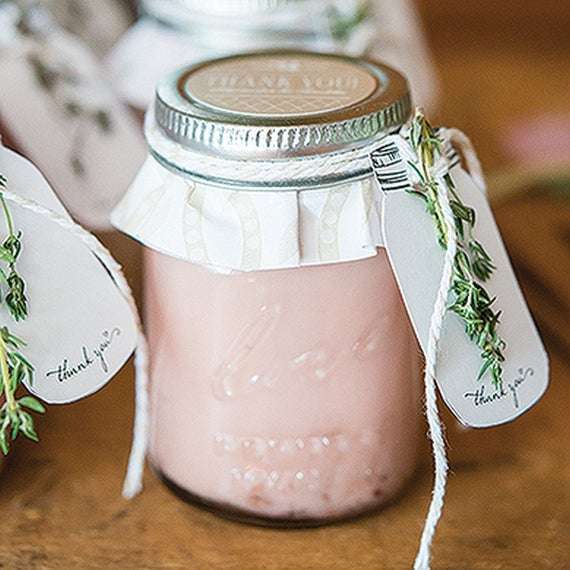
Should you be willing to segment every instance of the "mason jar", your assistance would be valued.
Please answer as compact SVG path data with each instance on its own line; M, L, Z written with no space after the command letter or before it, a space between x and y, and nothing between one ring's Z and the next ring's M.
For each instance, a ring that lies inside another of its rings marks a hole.
M214 60L175 72L158 84L154 106L146 115L146 134L151 155L113 216L114 225L145 245L145 316L151 355L151 413L150 460L158 476L180 496L226 515L264 524L314 525L357 515L378 508L394 498L413 474L417 458L421 418L420 353L382 242L382 199L371 173L368 154L384 136L400 127L410 114L410 97L406 81L400 74L380 63L337 55L275 50Z
M108 60L110 75L116 89L130 105L144 111L152 101L156 82L166 73L181 67L215 57L263 49L288 48L333 51L350 55L379 57L410 77L414 94L425 108L434 104L437 90L434 69L415 8L410 0L208 0L139 0L140 18L118 43Z

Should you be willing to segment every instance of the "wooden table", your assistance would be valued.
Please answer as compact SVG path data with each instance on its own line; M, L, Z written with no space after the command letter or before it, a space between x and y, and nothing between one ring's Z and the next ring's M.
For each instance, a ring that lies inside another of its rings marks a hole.
M130 503L119 497L128 452L132 413L132 369L129 365L104 391L71 407L51 407L45 419L38 422L43 443L19 445L1 480L0 568L13 569L221 569L338 570L411 568L433 481L426 444L426 462L400 501L377 515L346 524L311 530L283 531L256 528L225 521L178 501L148 472L144 494ZM462 570L570 568L570 349L570 199L553 199L539 192L499 203L497 215L552 357L552 385L545 399L530 413L512 425L485 431L463 431L446 414L452 470L446 509L434 549L434 569ZM463 52L445 36L439 44L434 34L434 45L447 98L441 113L447 120L472 132L488 167L503 167L505 158L495 151L496 133L505 120L539 109L568 106L568 84L548 71L548 60L536 46L529 52L524 44L467 41ZM136 283L140 266L136 247L115 235L105 239L128 266L130 276ZM569 53L558 47L547 52L560 63ZM528 93L514 102L510 94L524 90Z

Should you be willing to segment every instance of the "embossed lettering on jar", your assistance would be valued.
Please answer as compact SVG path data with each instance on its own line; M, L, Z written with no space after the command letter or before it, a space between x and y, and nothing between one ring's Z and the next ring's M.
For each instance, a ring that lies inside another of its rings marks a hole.
M382 243L380 191L372 180L367 154L381 139L405 121L411 109L407 84L399 74L380 63L305 52L263 52L208 62L175 73L158 85L155 105L145 121L151 155L115 215L113 223L145 245L146 319L151 349L151 459L156 472L177 494L226 514L268 524L309 525L341 519L377 508L396 496L414 472L421 419L419 352Z

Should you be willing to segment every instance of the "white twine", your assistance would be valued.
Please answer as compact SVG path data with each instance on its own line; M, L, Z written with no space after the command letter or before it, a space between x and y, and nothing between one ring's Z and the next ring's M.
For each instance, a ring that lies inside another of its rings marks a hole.
M8 190L3 189L1 193L5 200L13 203L22 208L36 213L46 218L72 234L79 239L102 261L114 280L118 289L130 306L137 329L137 343L134 362L136 387L135 396L135 419L133 431L133 441L125 480L123 488L123 497L132 498L142 490L142 479L148 439L148 347L132 292L120 266L110 253L96 237L72 220L36 202L25 198Z
M434 459L434 482L432 497L424 525L417 556L414 565L414 570L426 570L430 569L431 548L437 526L442 514L447 483L448 465L443 427L437 404L436 377L439 347L449 294L452 286L454 265L458 243L457 231L454 217L451 207L445 177L453 166L459 162L455 149L459 150L476 184L483 193L487 190L479 161L469 139L461 132L456 129L440 129L438 133L444 142L443 152L429 171L438 186L438 195L444 219L444 225L447 237L447 248L445 252L442 273L430 320L425 357L426 363L424 376L425 396L425 408ZM402 168L406 169L409 184L416 180L417 176L410 164L418 165L419 160L417 154L409 142L409 129L405 127L401 130L398 143L388 142L378 150L386 151L397 147L398 158L388 155L389 160L385 162L375 154L372 159L378 180L387 194L399 188Z
M465 162L468 171L471 177L477 186L483 193L487 193L487 188L482 166L471 141L463 132L455 128L441 128L441 136L459 150Z
M271 183L283 184L299 182L317 184L319 179L330 177L340 179L359 173L366 173L370 171L370 155L378 146L389 131L380 132L375 140L359 147L322 154L275 160L228 159L221 155L206 154L183 145L166 136L156 123L153 108L148 109L145 119L145 134L150 147L160 156L166 158L181 173L207 180L216 180L221 178L241 183L246 187L248 184L261 184L267 186ZM307 134L300 127L298 134L301 139ZM266 128L265 135L269 136L274 129ZM272 188L268 191L278 191L278 188Z
M431 547L437 526L442 514L447 483L448 465L443 427L437 404L436 381L435 382L439 347L444 319L446 313L449 293L452 285L454 262L457 250L457 236L454 216L451 209L446 183L443 179L443 175L447 172L447 164L434 167L435 178L438 184L440 203L447 232L447 244L442 275L431 318L426 355L426 366L424 375L425 393L425 408L435 467L434 483L432 497L421 538L419 550L414 565L414 570L426 570L430 568ZM441 162L446 162L445 158L441 158Z
M370 155L381 144L381 140L375 140L360 147L319 155L298 157L293 160L245 160L227 159L222 156L208 155L188 148L167 137L156 124L153 110L149 109L145 118L145 132L150 145L161 156L169 158L175 166L190 175L194 174L205 179L229 178L234 182L257 184L277 183L281 184L298 181L316 181L333 177L338 179L358 173L365 173L370 170ZM480 190L486 193L486 185L481 165L470 139L460 130L453 128L441 128L440 134L448 144L460 151L469 173ZM449 147L446 152L454 152ZM278 191L277 187L269 191Z
M414 570L430 570L431 549L436 529L442 514L447 484L448 464L443 427L437 404L436 381L436 373L438 354L444 318L447 311L448 296L452 285L454 264L458 242L455 220L450 204L447 185L443 177L448 171L448 158L442 155L432 171L438 185L438 193L447 233L447 246L441 280L430 323L424 378L425 390L425 406L435 466L434 483L431 501L424 525L419 548L414 565ZM447 144L452 144L460 151L470 175L479 189L486 194L487 188L481 165L470 139L461 131L454 128L440 130L440 134Z

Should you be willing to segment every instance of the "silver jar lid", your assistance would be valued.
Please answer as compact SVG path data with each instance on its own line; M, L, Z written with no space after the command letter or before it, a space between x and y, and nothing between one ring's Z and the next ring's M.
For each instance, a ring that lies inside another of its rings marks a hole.
M231 160L275 160L333 153L370 144L402 125L411 113L411 101L407 82L398 72L378 62L338 55L295 51L270 51L233 56L209 61L178 71L165 79L157 87L154 111L156 124L165 136L190 151Z

